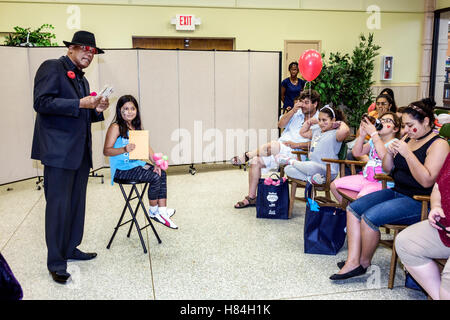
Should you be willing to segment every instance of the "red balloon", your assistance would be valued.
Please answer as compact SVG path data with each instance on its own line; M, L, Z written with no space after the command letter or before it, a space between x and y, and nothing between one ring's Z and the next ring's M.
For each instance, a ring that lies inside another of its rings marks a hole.
M320 73L323 65L322 60L321 54L315 50L311 49L305 51L301 56L299 60L299 70L301 74L305 80L310 81L314 80Z

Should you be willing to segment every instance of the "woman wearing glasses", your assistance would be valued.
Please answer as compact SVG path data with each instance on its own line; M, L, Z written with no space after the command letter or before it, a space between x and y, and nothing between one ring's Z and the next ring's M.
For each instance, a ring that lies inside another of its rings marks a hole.
M449 144L433 132L434 122L433 108L434 104L429 98L411 103L404 111L401 119L405 125L405 136L401 139L393 142L387 147L387 151L383 158L383 170L391 175L395 184L394 188L380 190L366 195L352 202L347 208L348 257L346 261L338 263L340 271L329 278L332 280L343 280L364 274L371 263L372 258L379 243L380 237L379 226L386 224L399 224L410 225L420 221L421 213L421 202L414 200L413 195L430 195L436 179L449 151Z
M381 94L376 98L375 105L375 110L371 111L369 115L374 117L377 118L386 112L390 111L391 112L397 112L397 110L395 102L391 96L387 94Z

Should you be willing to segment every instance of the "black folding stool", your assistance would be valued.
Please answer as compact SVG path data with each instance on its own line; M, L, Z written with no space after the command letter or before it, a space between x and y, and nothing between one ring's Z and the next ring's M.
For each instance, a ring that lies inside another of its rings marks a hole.
M141 231L150 225L158 241L158 244L162 242L159 237L150 219L147 214L145 206L142 200L142 195L145 195L145 192L148 186L148 183L144 183L144 188L140 194L138 190L137 185L143 183L135 181L114 178L114 182L119 184L121 190L124 198L126 202L119 220L111 238L106 248L109 249L116 234L119 228L120 227L130 222L131 224L128 232L127 237L130 237L131 231L134 224L135 224L144 252L147 253L147 251L142 235ZM136 218L137 212L141 206L144 211L144 214L148 222L148 224L141 229ZM127 207L131 214L132 218L124 223L122 223ZM134 212L129 202L137 198L139 199L139 201ZM128 195L128 197L125 191L123 185L131 185L131 189ZM132 197L134 192L137 196Z

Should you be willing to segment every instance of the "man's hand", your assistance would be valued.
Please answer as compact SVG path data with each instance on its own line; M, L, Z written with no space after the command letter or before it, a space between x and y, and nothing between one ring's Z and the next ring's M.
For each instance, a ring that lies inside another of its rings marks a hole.
M109 99L107 98L102 97L100 100L100 103L98 105L95 109L98 113L100 113L106 110L109 106Z
M80 100L80 108L91 109L95 109L100 104L101 98L100 96L87 96L81 99Z

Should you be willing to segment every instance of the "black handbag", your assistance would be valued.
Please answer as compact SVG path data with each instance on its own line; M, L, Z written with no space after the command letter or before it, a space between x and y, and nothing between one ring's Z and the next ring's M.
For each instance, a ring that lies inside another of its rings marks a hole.
M23 298L23 292L21 287L19 283L14 276L9 266L4 258L0 252L0 300L19 300Z
M304 252L307 253L313 254L336 255L343 245L346 237L346 211L336 207L330 206L324 206L320 207L311 196L313 188L312 184L308 182L305 189L305 198L307 201L305 213L304 234Z
M275 175L277 179L271 179L276 185L272 184L268 185L263 182L267 179L260 178L258 183L256 204L257 218L280 219L288 219L289 205L289 188L287 179L281 179L278 174L274 173L269 178Z

